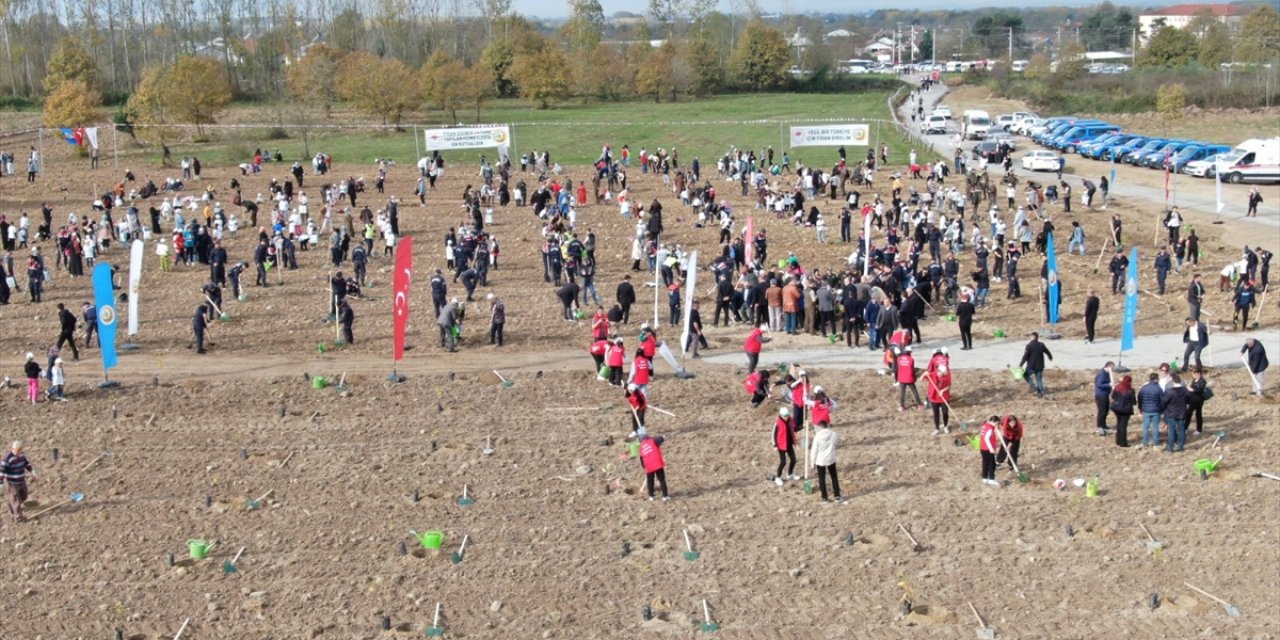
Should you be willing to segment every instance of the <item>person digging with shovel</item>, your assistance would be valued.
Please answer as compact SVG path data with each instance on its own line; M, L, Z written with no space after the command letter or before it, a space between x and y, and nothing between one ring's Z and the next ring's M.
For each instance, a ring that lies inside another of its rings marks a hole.
M926 369L927 392L926 396L932 408L933 418L935 429L933 435L937 436L941 433L950 433L949 427L952 380L952 376L947 349L943 347L935 350Z
M1020 447L1020 443L1024 433L1023 425L1015 415L1006 415L1001 422L1002 436L1004 440L1005 447L998 452L995 461L997 466L1004 464L1006 460L1010 461L1010 468L1013 469L1018 462Z
M29 479L34 479L35 475L34 469L24 454L24 444L21 440L12 442L11 450L4 457L0 465L0 474L4 479L9 500L9 507L17 523L25 522L27 518L23 513L22 506L28 497L29 493L27 484Z
M766 369L761 369L750 373L744 382L744 387L751 396L751 404L752 408L758 408L769 396L769 382L770 372Z
M637 434L640 439L639 458L646 475L646 485L649 501L653 501L655 497L655 480L661 485L662 501L670 501L665 473L665 462L660 448L665 439L661 435L652 436L640 429Z
M632 435L634 438L644 426L645 419L645 415L648 405L647 393L635 383L631 383L626 386L625 396L631 408L633 417L633 431Z

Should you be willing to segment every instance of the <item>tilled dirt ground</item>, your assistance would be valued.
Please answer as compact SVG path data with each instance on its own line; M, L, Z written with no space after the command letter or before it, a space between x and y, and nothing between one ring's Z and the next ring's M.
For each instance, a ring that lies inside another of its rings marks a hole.
M301 269L227 307L232 320L214 324L211 353L198 358L185 347L205 268L160 273L149 246L142 292L141 350L122 354L116 390L100 390L96 351L68 366L70 402L29 406L18 388L0 392L9 420L3 439L24 438L39 472L28 514L83 491L87 500L24 525L0 524L10 580L0 605L3 638L171 637L190 616L185 638L420 637L440 601L448 637L694 637L705 598L726 636L792 638L973 638L972 603L1001 637L1277 637L1279 483L1249 475L1276 471L1279 413L1273 400L1250 400L1241 372L1215 374L1205 433L1184 453L1117 448L1092 433L1091 372L1050 371L1051 400L1037 401L1005 373L966 372L957 353L956 418L976 425L988 413L1019 414L1029 427L1022 460L1032 480L995 489L980 485L977 454L958 437L932 437L927 412L897 413L888 381L868 372L809 372L842 404L835 414L845 506L825 506L794 482L780 490L767 480L777 460L768 443L774 405L752 411L741 390L741 370L690 363L695 380L675 380L661 362L651 401L679 417L650 415L650 430L664 433L673 501L650 503L641 496L642 472L622 444L630 423L621 394L593 379L583 323L565 323L537 265L539 236L529 209L499 210L494 228L503 251L490 288L508 301L508 345L501 350L481 343L488 310L474 304L459 354L439 352L423 275L443 263L443 230L461 221L457 198L474 168L455 164L425 209L411 199L412 168L395 168L388 188L402 198L401 226L415 237L418 278L403 385L390 385L389 259L374 260L368 300L357 303L356 344L318 354L316 343L330 341L323 252L300 254ZM43 352L57 333L53 304L89 300L89 282L56 273L44 303L0 306L0 371L19 382L22 352ZM35 186L4 178L4 210L37 213L40 200L54 197L57 219L87 210L90 178L53 163ZM579 220L600 235L600 290L607 298L630 265L629 222L601 205L585 209ZM756 214L757 228L768 222L771 254L791 250L810 266L839 265L851 248L816 244L812 231ZM1037 327L1033 260L1023 266L1025 298L1011 303L993 289L994 306L981 314L980 336L1000 327L1016 336ZM654 177L632 173L634 198L662 197L671 241L713 252L716 229L698 229ZM1106 287L1089 258L1063 256L1064 335L1079 339L1083 287ZM1185 279L1171 276L1169 297L1144 297L1140 333L1180 329ZM1205 239L1207 281L1234 253L1208 224L1195 224ZM1151 237L1154 208L1119 203L1135 237ZM1053 480L1100 477L1101 496L1053 489ZM738 351L745 329L709 330L714 349ZM1118 333L1121 299L1104 295L1102 333ZM194 538L219 540L210 560L187 559L184 544ZM425 552L408 530L444 532L444 552ZM302 373L345 379L346 392L313 389ZM1243 613L1234 619L1184 581L1227 599ZM1218 472L1202 482L1193 460L1226 456ZM270 165L244 189L255 194L288 166ZM1105 233L1102 213L1077 214L1095 239ZM251 234L230 241L231 259L250 259ZM210 167L204 181L224 190L233 169ZM951 334L951 325L931 319L925 340ZM787 347L826 344L819 336L780 339ZM685 528L702 557L683 560ZM1141 522L1165 545L1149 554ZM339 175L372 175L370 166L339 166ZM242 546L246 549L234 575L221 568ZM1224 300L1205 305L1216 321L1228 314ZM1221 450L1194 451L1224 430ZM752 207L724 189L740 218ZM450 562L464 535L471 536L460 564ZM476 503L458 507L464 484ZM245 504L271 490L260 510ZM504 390L491 368L515 382ZM922 543L916 552L898 524ZM122 251L103 256L124 266Z

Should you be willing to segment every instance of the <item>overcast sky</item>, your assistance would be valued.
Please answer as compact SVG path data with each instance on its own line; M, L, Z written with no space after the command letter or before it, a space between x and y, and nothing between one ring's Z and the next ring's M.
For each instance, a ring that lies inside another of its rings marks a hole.
M911 0L906 2L889 0L829 0L821 3L803 0L758 0L761 9L767 12L783 12L790 13L819 11L835 13L856 13L885 8L918 9L968 9L984 7L1027 7L1027 0ZM514 0L513 7L518 13L543 17L559 17L567 14L567 0ZM648 7L648 0L601 0L605 15L609 16L618 11L645 13ZM1044 6L1077 6L1097 4L1099 0L1057 0ZM719 0L720 10L729 11L732 3L728 0ZM1133 4L1138 0L1121 0L1112 4Z

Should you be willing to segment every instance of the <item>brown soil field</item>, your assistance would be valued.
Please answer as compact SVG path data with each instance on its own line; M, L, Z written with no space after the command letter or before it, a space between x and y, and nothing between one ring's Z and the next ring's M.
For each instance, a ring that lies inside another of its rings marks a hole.
M207 270L181 267L162 274L150 247L142 287L139 351L121 353L117 389L101 390L96 350L68 366L69 403L25 404L23 389L0 390L8 421L0 440L25 439L38 473L28 514L83 491L87 499L26 524L0 523L8 579L0 603L0 638L169 638L190 618L183 638L419 638L441 602L446 637L500 638L697 637L705 598L724 638L972 638L977 625L970 602L1002 638L1172 637L1273 638L1280 635L1280 483L1250 475L1276 471L1280 416L1275 399L1252 400L1241 372L1214 372L1205 437L1192 439L1187 453L1118 448L1092 433L1091 372L1050 370L1051 399L1037 401L1005 373L968 370L957 353L956 418L976 425L989 413L1018 414L1029 428L1022 456L1027 485L1002 470L1003 489L980 485L977 454L957 437L932 438L927 411L899 414L888 400L890 383L873 372L809 371L841 404L835 415L845 505L824 505L794 482L780 489L766 479L777 460L769 442L774 405L752 410L741 389L742 369L689 362L693 380L676 380L661 362L650 400L679 417L650 416L650 430L664 434L672 502L649 502L642 497L643 474L623 445L630 419L621 393L593 379L584 323L566 323L538 268L539 229L529 209L509 208L495 213L502 254L489 288L507 301L507 347L483 345L483 302L474 304L458 354L439 351L424 276L414 290L404 384L391 384L390 260L374 258L367 299L356 302L356 344L317 354L316 344L331 339L323 252L299 253L300 270L284 272L284 286L248 287L247 302L227 302L231 321L214 323L210 354L197 357L187 349L190 320ZM417 274L442 266L444 229L461 222L458 196L476 168L455 161L424 209L415 205L413 167L394 168L387 189L401 198L401 228L415 238ZM56 271L43 303L0 306L0 372L20 382L22 352L43 352L57 334L54 303L89 300L91 284ZM55 221L88 210L92 182L108 183L111 172L84 173L55 155L37 183L0 179L0 208L37 214L41 200L55 203ZM599 235L599 287L606 300L629 267L631 221L621 221L613 205L582 209L578 223ZM1007 302L998 284L976 330L980 338L1001 327L1016 337L1039 326L1034 291L1039 258L1023 266L1025 298ZM631 173L633 198L663 200L668 241L714 252L717 230L697 227L655 177ZM842 265L849 246L816 244L813 232L756 213L756 227L768 226L771 255L791 250L809 267ZM1064 346L1079 337L1084 288L1106 288L1092 257L1062 257ZM1180 330L1187 269L1164 299L1144 298L1141 333ZM1219 235L1253 228L1190 220L1204 239L1206 281L1237 252ZM1116 202L1132 237L1151 238L1157 206ZM234 168L208 167L187 193L226 188ZM739 351L745 328L710 329L713 351ZM1100 334L1118 334L1121 298L1105 295ZM245 193L265 192L269 177L284 178L288 165L271 165L243 183ZM1086 499L1083 489L1054 490L1054 480L1099 477L1102 494ZM424 551L407 533L412 529L444 532L444 552ZM184 551L187 539L218 539L211 558L193 562ZM248 259L254 237L245 231L228 243L231 260ZM345 379L346 391L311 388L303 373ZM1076 212L1092 238L1103 237L1105 214ZM1226 456L1207 481L1195 476L1194 459ZM1184 581L1228 600L1243 613L1235 619ZM780 337L777 347L825 346L821 336ZM926 344L955 330L933 316L924 328ZM336 175L373 174L372 167L338 164ZM724 188L740 219L753 205ZM1217 294L1205 308L1218 320L1229 313ZM685 528L702 557L683 559ZM1218 430L1227 432L1219 448L1196 453ZM460 564L450 560L465 534L469 541ZM1164 544L1153 554L1140 523ZM235 574L221 567L245 547ZM321 179L308 174L306 191L314 196ZM99 259L126 264L115 248ZM260 510L245 504L271 490ZM464 485L475 503L458 506ZM492 368L514 382L503 389ZM817 202L834 221L835 205ZM920 541L916 551L898 524Z

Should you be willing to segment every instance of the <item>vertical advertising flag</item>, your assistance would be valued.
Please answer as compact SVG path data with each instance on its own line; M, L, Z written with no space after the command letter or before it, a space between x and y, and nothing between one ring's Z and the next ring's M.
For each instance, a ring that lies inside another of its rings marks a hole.
M1136 320L1138 308L1138 248L1134 247L1131 253L1126 278L1126 295L1122 327L1121 352L1133 350L1136 337Z
M749 266L753 264L754 252L754 219L749 213L745 229L744 256L745 263Z
M1048 320L1051 325L1056 325L1059 319L1059 302L1060 285L1058 275L1054 238L1052 231L1047 234L1047 278L1048 284L1047 288L1048 302Z
M1216 213L1220 214L1225 206L1222 193L1222 184L1223 180L1220 173L1221 163L1216 161L1215 162L1214 178L1216 183Z
M1111 153L1110 164L1110 179L1109 177L1110 185L1109 189L1114 187L1116 180L1115 153Z
M143 241L139 239L134 239L131 244L130 266L128 282L128 325L127 336L135 336L138 331L138 297L142 272L144 247Z
M698 252L695 250L690 253L685 266L688 272L688 278L686 285L683 315L683 329L681 341L682 356L686 353L690 344L691 332L691 324L692 304L695 298L696 286L696 278L698 270Z
M393 305L393 339L394 343L393 352L393 361L399 361L403 359L407 326L409 315L409 299L412 274L412 237L407 236L399 240L396 250L396 261L393 285L394 290Z
M104 262L100 262L95 266L92 276L92 281L94 293L94 304L97 310L97 319L101 353L103 361L104 370L109 370L117 365L116 337L117 329L117 313L114 303L114 296L111 267Z
M870 258L872 243L872 215L869 211L864 217L864 237L862 243L862 249L864 265L864 276L869 274L871 267Z

